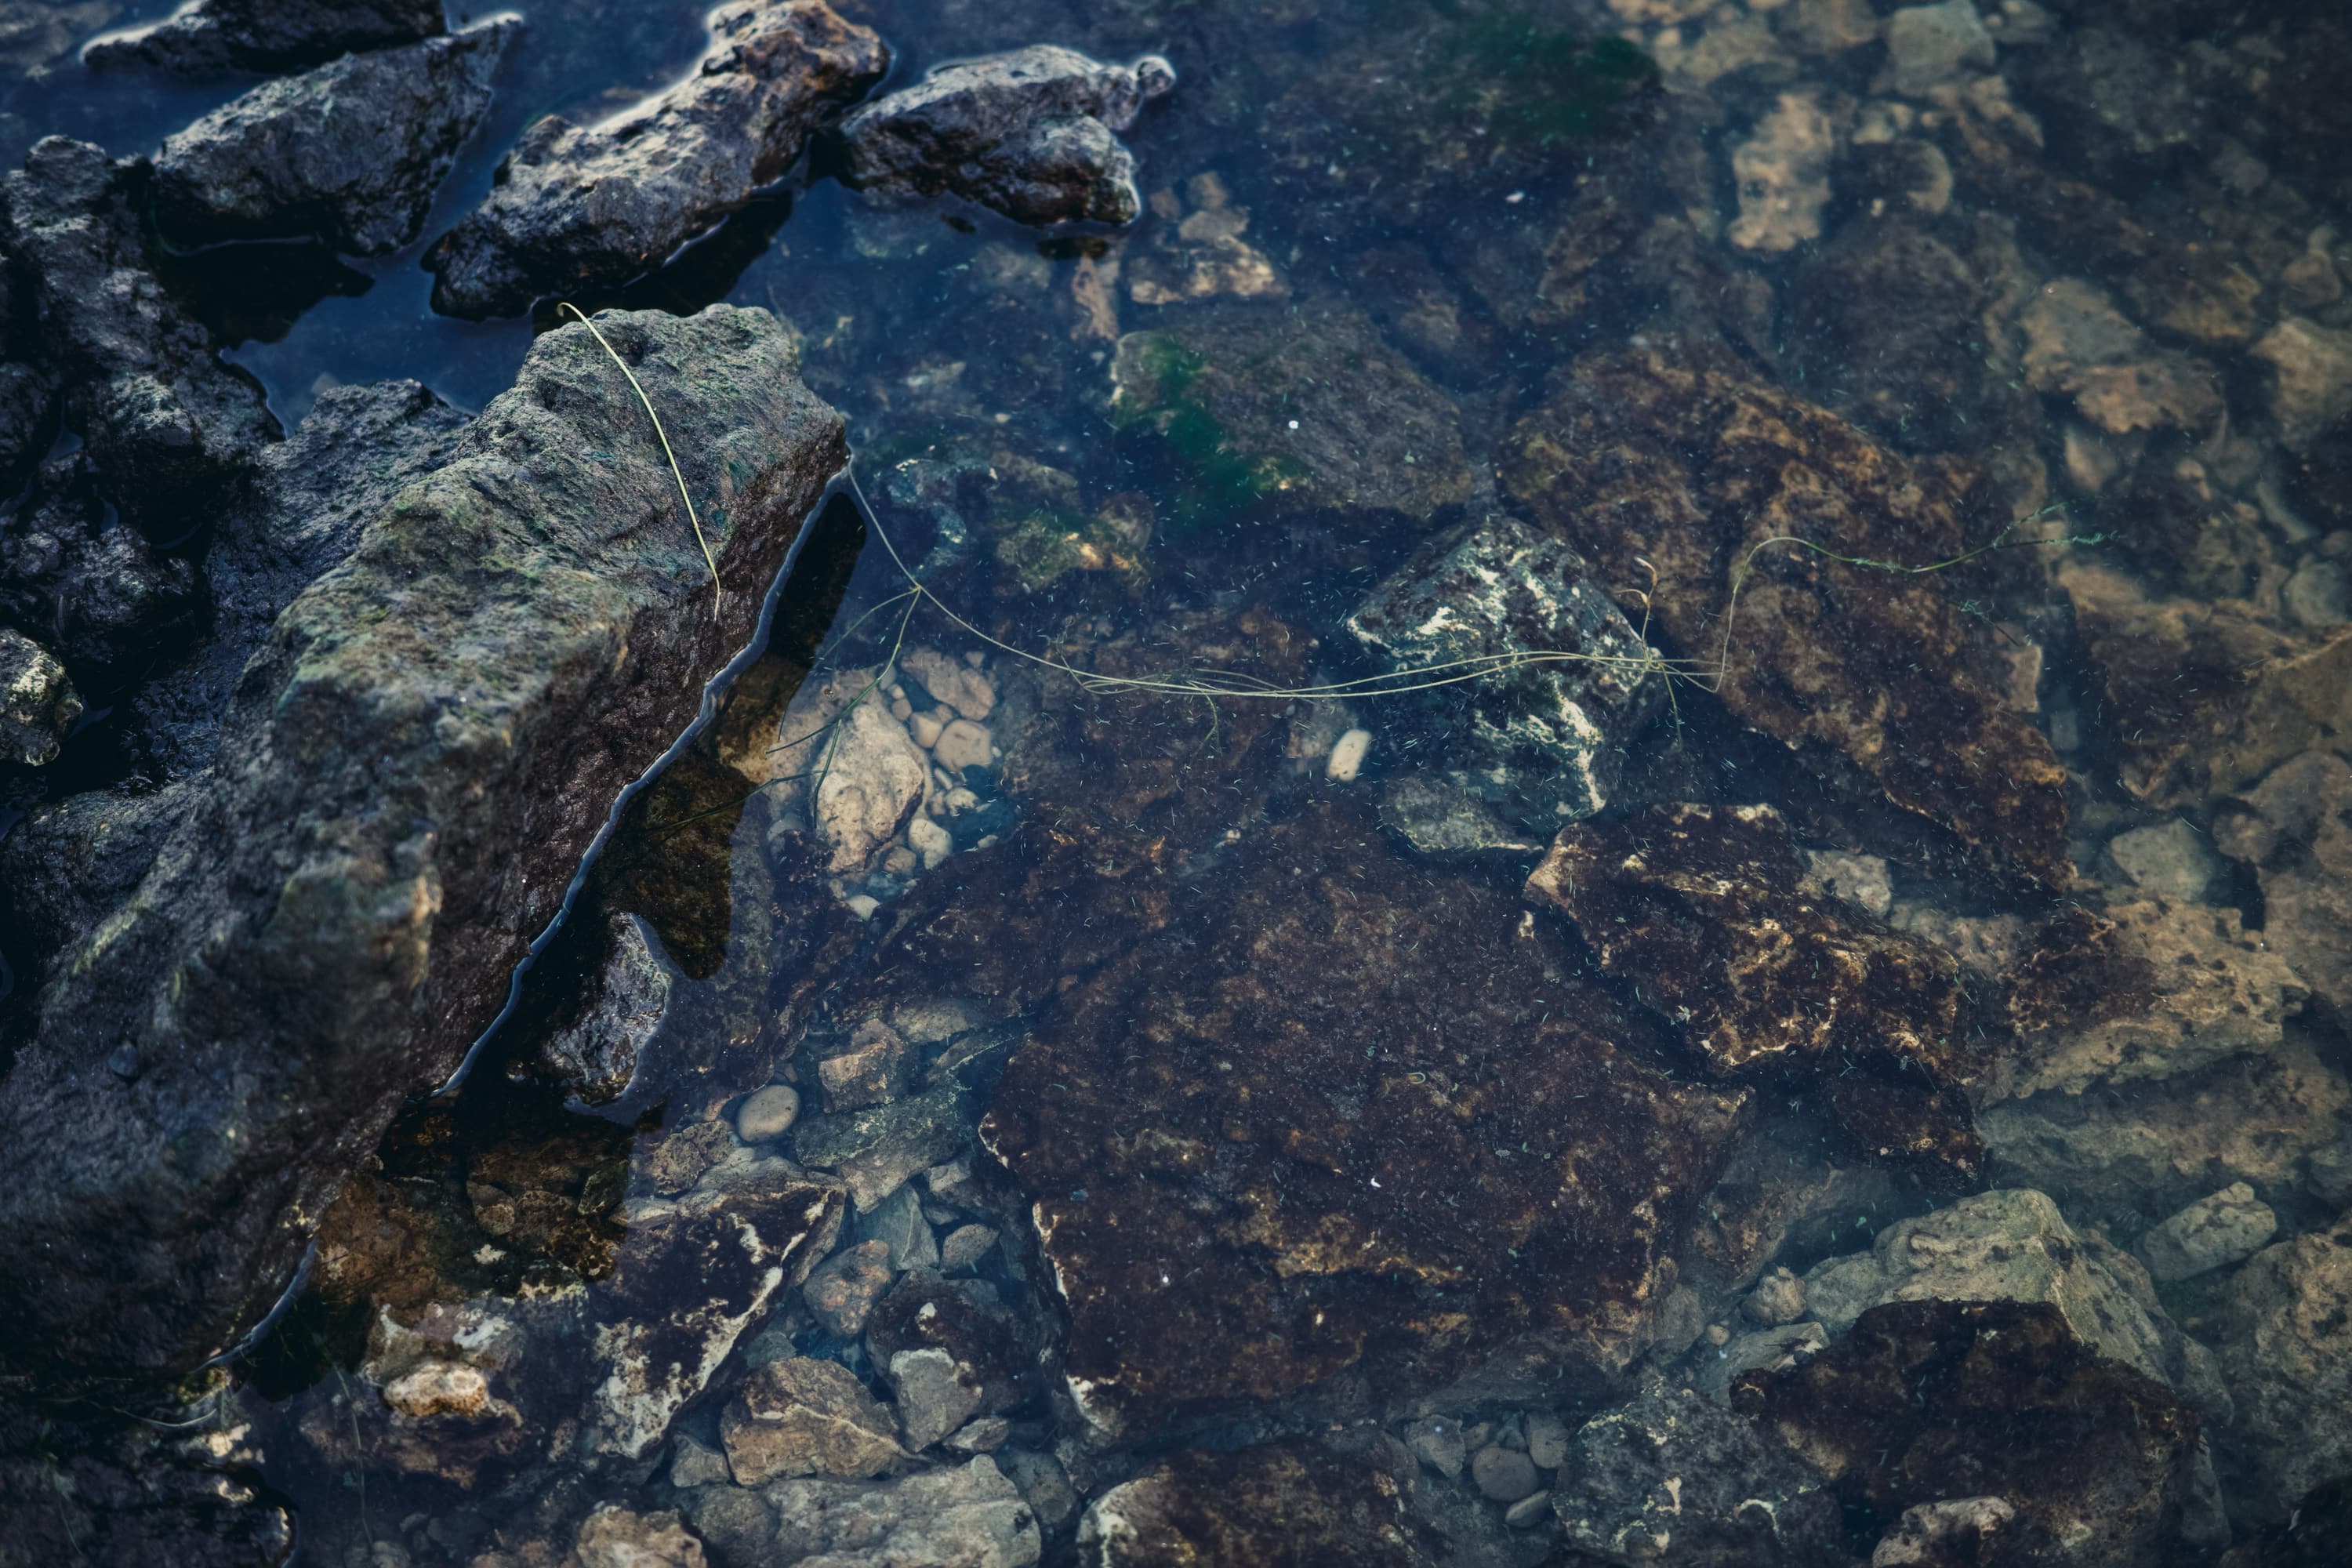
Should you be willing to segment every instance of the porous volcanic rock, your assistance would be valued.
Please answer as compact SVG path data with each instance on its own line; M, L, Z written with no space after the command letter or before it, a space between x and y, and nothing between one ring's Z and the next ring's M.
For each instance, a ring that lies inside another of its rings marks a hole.
M1514 428L1502 455L1502 480L1532 521L1576 545L1605 576L1640 558L1654 565L1651 636L1709 671L1723 658L1722 700L1739 721L1789 746L1830 781L1870 789L1953 832L1979 865L2011 881L2063 887L2070 879L2063 771L2040 731L2005 702L1990 634L1955 599L1989 588L1967 568L1923 575L1838 563L1799 544L1759 545L1788 535L1843 556L1914 566L1944 561L2000 537L2010 519L1980 468L1944 455L1906 460L1830 412L1748 376L1726 352L1687 345L1598 353L1575 361L1557 399Z
M1592 815L1613 795L1625 745L1656 712L1664 689L1652 652L1572 549L1507 518L1490 518L1475 527L1433 540L1370 593L1343 625L1388 673L1463 674L1467 661L1528 659L1473 681L1409 693L1383 712L1383 722L1412 756L1432 758L1461 789L1503 803L1544 826ZM1562 661L1530 656L1571 655Z
M222 500L280 432L257 382L219 363L205 332L174 305L149 266L139 230L147 172L140 160L112 161L97 146L52 135L33 146L21 169L0 179L0 249L26 270L39 310L41 347L66 384L68 406L98 469L101 489L125 518L157 538L183 534Z
M1309 1563L1345 1563L1369 1568L1424 1568L1433 1560L1407 1517L1397 1483L1382 1471L1307 1441L1288 1441L1221 1452L1181 1450L1097 1498L1077 1527L1077 1560L1090 1568L1186 1568L1192 1564L1254 1563L1271 1568L1307 1568Z
M617 371L583 328L550 332L460 440L449 464L405 489L362 531L351 554L289 605L238 679L211 770L120 911L59 959L0 1095L0 1305L8 1357L46 1363L58 1377L176 1374L218 1350L281 1289L313 1221L409 1095L438 1084L501 1006L514 963L543 926L615 797L694 717L703 684L748 637L768 584L845 451L840 417L799 384L791 333L764 311L716 307L695 317L611 315L601 325L662 411L719 562L725 595L719 605L658 441Z
M1164 59L1147 56L1131 66L1105 65L1067 47L1042 45L935 68L922 80L859 109L841 124L845 180L859 188L930 195L950 192L1024 223L1041 226L1074 221L1127 224L1141 211L1132 156L1114 133L1129 129L1144 102L1174 86L1174 72Z
M174 237L194 241L310 236L358 255L382 255L399 249L420 233L435 190L489 106L491 76L520 24L507 19L401 47L352 55L299 76L266 83L166 138L153 163L158 222Z
M618 285L659 267L680 247L709 228L790 167L824 116L882 76L889 53L871 29L844 20L821 0L730 0L709 17L712 44L698 66L676 85L592 126L575 126L555 114L536 121L499 166L488 198L433 246L425 262L436 274L434 309L469 319L516 313L540 295Z
M2149 1562L2176 1533L2195 1467L2199 1418L2150 1377L2087 1350L2051 1305L1921 1300L1887 1304L1865 1313L1844 1340L1794 1368L1747 1374L1733 1387L1733 1404L1818 1467L1845 1507L1887 1530L1917 1505L1998 1495L2016 1510L1998 1537L2003 1562L2126 1568Z
M92 67L142 64L188 72L210 72L226 68L270 71L318 65L352 51L377 49L440 36L446 26L440 0L198 0L150 26L98 39L84 51L84 60Z
M1527 883L1529 897L1568 913L1606 972L1632 979L1645 1005L1681 1027L1716 1078L1746 1081L1795 1075L1822 1093L1864 1154L1923 1162L1965 1182L1980 1172L1982 1152L1964 1089L1982 1070L1957 961L1935 944L1893 930L1840 901L1808 897L1798 887L1805 873L1783 818L1770 807L1671 805L1564 829Z
M1163 932L1118 952L1076 986L1007 1068L981 1136L1029 1193L1037 1237L1070 1315L1066 1385L1096 1438L1140 1434L1170 1415L1295 1392L1352 1368L1389 1391L1421 1392L1471 1374L1507 1352L1551 1358L1580 1381L1603 1382L1635 1358L1674 1278L1671 1252L1742 1118L1745 1096L1673 1082L1648 1032L1580 978L1565 944L1489 884L1400 859L1362 807L1325 802L1228 850L1215 899L1179 883Z

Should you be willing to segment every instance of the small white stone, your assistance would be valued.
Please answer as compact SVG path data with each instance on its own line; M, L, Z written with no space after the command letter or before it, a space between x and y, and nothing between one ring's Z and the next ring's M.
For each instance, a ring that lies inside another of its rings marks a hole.
M967 720L959 720L945 727L932 749L936 761L952 775L968 767L986 768L990 763L992 752L992 737L987 728Z
M918 854L907 846L895 847L884 856L882 865L884 870L893 875L904 877L912 873L919 863Z
M951 815L960 815L976 809L979 804L978 797L971 790L960 786L948 792L943 800L944 808Z
M946 829L929 817L919 816L910 821L908 830L908 844L921 858L926 869L934 868L955 851L952 837Z
M794 1124L800 1107L800 1095L793 1086L773 1083L749 1095L737 1111L737 1132L745 1143L754 1143L779 1137Z
M904 697L895 699L891 701L889 710L893 717L904 721L909 719L913 711L910 704Z
M1335 782L1351 782L1358 778L1370 748L1373 737L1369 730L1358 728L1346 731L1334 743L1326 768L1326 778Z
M939 720L928 714L919 714L908 719L909 731L916 743L929 750L938 742L944 727Z
M879 900L868 895L859 894L849 897L844 900L846 907L860 920L870 920L879 908Z

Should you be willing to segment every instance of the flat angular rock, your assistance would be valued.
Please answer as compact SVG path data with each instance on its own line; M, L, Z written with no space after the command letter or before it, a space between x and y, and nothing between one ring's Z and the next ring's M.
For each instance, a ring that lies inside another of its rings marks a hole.
M672 989L679 978L650 925L640 915L616 914L608 921L608 952L577 1016L556 1029L541 1048L541 1061L588 1103L604 1103L617 1098L628 1088L654 1037L667 1017Z
M890 1568L898 1564L955 1564L959 1568L1028 1568L1038 1562L1043 1549L1035 1515L1022 1492L989 1456L980 1456L961 1466L918 1472L877 1485L814 1479L772 1482L763 1494L774 1520L773 1534L763 1552L743 1554L742 1561L807 1564L809 1568Z
M1529 662L1463 684L1412 694L1383 711L1382 721L1410 755L1440 759L1455 784L1548 827L1597 812L1613 793L1625 745L1656 712L1664 691L1654 656L1572 549L1507 518L1491 518L1469 530L1432 542L1371 592L1343 626L1385 671L1458 671L1468 660L1522 659L1539 653L1582 656L1580 659Z
M2011 519L1982 468L1948 456L1905 459L1829 412L1753 378L1724 351L1647 348L1579 359L1556 401L1513 429L1500 455L1503 485L1529 521L1576 546L1606 581L1651 563L1651 639L1712 675L1724 658L1721 699L1740 721L1788 746L1832 784L1872 792L1951 831L1979 866L2008 880L2063 887L2071 879L2063 770L2040 731L2008 704L1994 640L1956 601L1992 584L1947 574L1904 574L1838 563L1797 545L1758 546L1790 535L1842 555L1914 565L1948 559L1999 537Z
M950 193L1037 226L1076 220L1124 225L1140 212L1132 157L1113 133L1129 128L1143 102L1171 89L1175 74L1164 59L1148 56L1129 67L1105 65L1065 47L1036 46L933 68L920 82L885 96L850 115L841 125L845 180L860 188L928 195Z
M2196 1465L2198 1417L2153 1378L2088 1350L2055 1306L2013 1302L1968 1303L1932 1300L1893 1303L1866 1312L1845 1339L1798 1367L1747 1375L1733 1389L1733 1405L1820 1468L1853 1526L1871 1521L1885 1531L1918 1506L1995 1494L2016 1510L1998 1538L2000 1561L2123 1568L2153 1561L2178 1529Z
M883 1369L895 1393L908 1447L921 1449L940 1439L975 1415L994 1415L1014 1407L1034 1386L1035 1352L1013 1315L975 1299L957 1286L924 1270L908 1274L876 1309L865 1339L869 1355Z
M2352 1221L2340 1218L2331 1226L2284 1240L2257 1253L2229 1283L2210 1325L2240 1411L2236 1423L2217 1436L2216 1461L2234 1512L2263 1522L2284 1519L2308 1489L2343 1476L2352 1464Z
M1423 1568L1432 1562L1404 1512L1399 1489L1359 1460L1344 1460L1314 1444L1294 1441L1220 1452L1182 1450L1097 1497L1079 1521L1076 1560L1087 1568L1182 1568L1194 1563L1345 1563L1363 1568Z
M2145 1233L2133 1248L2155 1281L2164 1285L2196 1277L2250 1257L2270 1240L2279 1227L2274 1211L2256 1199L2252 1186L2241 1182L2183 1209Z
M1820 1470L1751 1421L1689 1391L1659 1388L1586 1423L1571 1439L1569 1462L1549 1500L1571 1546L1605 1563L1629 1564L1667 1560L1706 1568L1746 1568L1748 1564L1825 1565L1843 1562L1838 1502Z
M1806 896L1799 887L1806 873L1783 820L1769 806L1656 805L1609 823L1566 827L1528 882L1528 898L1565 911L1609 973L1634 979L1645 1004L1682 1028L1715 1076L1731 1080L1794 1071L1814 1079L1856 1143L1871 1155L1922 1161L1966 1180L1981 1169L1981 1151L1964 1089L1981 1071L1957 962L1932 943L1894 931L1849 906Z
M206 333L173 304L149 267L137 216L145 198L146 172L140 161L111 162L100 148L52 135L34 145L22 168L0 180L0 247L29 274L39 310L42 346L67 384L67 398L108 499L134 524L161 538L184 533L246 477L280 432L255 381L219 363Z
M1106 961L1007 1067L982 1136L1028 1192L1038 1238L1070 1314L1066 1384L1095 1436L1142 1433L1171 1414L1286 1394L1351 1368L1399 1392L1426 1392L1522 1343L1569 1365L1572 1376L1605 1381L1631 1363L1674 1279L1667 1260L1739 1121L1746 1097L1673 1082L1659 1068L1648 1032L1577 979L1560 941L1481 879L1434 875L1390 851L1367 814L1336 803L1316 806L1231 851L1215 896L1179 906L1166 931Z
M818 1475L861 1479L879 1474L902 1454L888 1411L874 1400L854 1374L834 1362L794 1357L772 1362L753 1370L743 1389L723 1414L720 1431L732 1472L739 1485L754 1486L772 1478Z
M85 48L83 58L92 68L140 64L186 72L211 72L227 68L270 71L317 65L355 50L378 49L440 36L446 26L439 0L199 0L152 26L103 37Z
M621 789L668 747L696 712L702 684L740 648L790 544L844 455L840 418L798 383L791 335L765 312L716 307L696 317L610 314L600 324L662 410L722 574L721 615L659 443L616 368L577 326L539 338L513 391L491 401L442 469L409 486L363 529L349 558L293 600L242 676L205 781L103 941L62 959L0 1095L0 1308L9 1358L30 1352L66 1371L173 1375L216 1352L280 1292L318 1214L407 1097L445 1080L504 1002L513 964L541 929ZM129 1083L103 1064L125 1044L148 1066Z
M2352 762L2335 752L2309 752L2283 763L2238 800L2225 805L2215 816L2215 840L2224 854L2255 867L2266 919L2262 939L2338 1017L2352 1017L2352 945L2342 939L2352 928Z
M489 106L491 76L520 24L505 20L401 47L352 55L299 76L268 82L166 138L153 163L158 220L173 237L192 241L310 236L350 253L372 256L395 251L418 237L435 190Z
M499 167L490 196L434 246L425 263L436 274L434 309L469 319L517 313L538 297L614 286L658 268L677 250L786 171L824 115L879 78L889 53L872 30L845 21L820 0L731 0L710 15L711 49L678 84L591 126L580 127L551 114L535 122Z

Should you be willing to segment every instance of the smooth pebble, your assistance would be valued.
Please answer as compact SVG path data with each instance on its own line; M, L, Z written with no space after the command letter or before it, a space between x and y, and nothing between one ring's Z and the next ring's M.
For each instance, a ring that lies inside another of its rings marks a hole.
M739 1109L737 1116L737 1134L746 1143L764 1142L781 1136L793 1125L801 1104L798 1091L790 1085L772 1084L749 1095Z
M1333 745L1326 768L1327 779L1337 782L1350 782L1358 778L1370 750L1373 737L1368 730L1358 728L1346 731Z

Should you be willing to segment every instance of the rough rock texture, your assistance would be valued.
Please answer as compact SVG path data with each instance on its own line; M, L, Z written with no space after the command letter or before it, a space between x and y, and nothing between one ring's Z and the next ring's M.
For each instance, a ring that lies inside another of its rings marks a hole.
M865 1336L868 1354L885 1372L895 1395L908 1447L919 1450L940 1440L973 1415L996 1415L1015 1407L1034 1388L1037 1351L1013 1315L925 1269L912 1271L877 1305Z
M677 1510L640 1514L614 1503L598 1504L579 1528L573 1549L583 1568L702 1568L706 1561L702 1542L686 1530Z
M112 162L96 146L49 136L32 148L22 170L0 178L0 249L27 271L39 307L43 348L68 384L68 405L108 497L128 520L159 537L182 534L221 500L279 433L256 383L219 363L204 331L170 300L148 266L138 228L146 172L138 161Z
M824 852L827 871L852 876L866 870L907 826L930 791L929 760L876 694L877 670L839 670L801 687L779 721L773 740L735 765L757 784L774 783L773 795L779 814L798 812L808 821Z
M108 703L159 661L169 662L196 626L200 612L195 572L187 557L158 552L138 531L110 516L86 451L68 453L42 464L0 535L0 616L52 648L79 689L99 703Z
M767 1552L740 1553L740 1561L790 1563L807 1568L881 1568L887 1564L941 1563L964 1568L1024 1568L1038 1562L1043 1548L1034 1515L1018 1488L984 1455L963 1465L906 1476L878 1486L818 1479L777 1481L762 1494L776 1522Z
M1431 1561L1408 1521L1396 1483L1379 1470L1305 1442L1286 1442L1223 1452L1182 1450L1095 1499L1078 1527L1077 1560L1088 1568L1188 1568L1193 1564L1252 1563L1269 1568L1309 1568L1309 1564L1346 1563L1370 1568L1422 1568Z
M755 1369L721 1419L721 1436L736 1482L751 1487L773 1478L817 1475L862 1479L878 1475L902 1455L889 1412L874 1400L854 1374L834 1362L794 1357L775 1361Z
M2203 433L2223 411L2223 400L2212 369L2179 352L2158 348L2095 288L2078 279L2064 279L2046 286L2025 310L2020 323L2028 340L2021 364L2026 381L2036 391L2071 395L2079 413L2111 434L2171 427Z
M1886 1304L1865 1314L1846 1338L1799 1367L1745 1377L1734 1390L1734 1407L1756 1418L1824 1473L1842 1502L1888 1528L1918 1505L1998 1495L2016 1510L1999 1538L2002 1562L2129 1568L2150 1562L2177 1531L2195 1467L2199 1418L2153 1379L2089 1351L2052 1305L1921 1300Z
M2339 1017L2352 1018L2352 944L2343 939L2352 929L2352 763L2338 754L2313 751L2284 762L2236 803L2217 813L2213 834L2223 854L2255 866L2265 911L2263 942L2293 966L2296 973Z
M541 1046L540 1062L587 1102L603 1103L615 1100L628 1088L655 1036L667 1017L671 993L680 976L666 957L650 925L640 915L616 914L607 921L608 952L576 1016L555 1029Z
M1566 827L1527 883L1529 898L1554 905L1570 916L1606 972L1632 979L1643 1004L1681 1027L1715 1077L1748 1081L1799 1078L1824 1097L1864 1153L1923 1162L1965 1182L1979 1173L1983 1157L1964 1089L1982 1070L1957 962L1936 945L1894 931L1847 906L1805 897L1799 886L1806 872L1783 820L1770 806L1654 805L1613 821Z
M2184 1402L2225 1419L2230 1401L2209 1352L2179 1331L2158 1305L2144 1271L2135 1260L2095 1234L2074 1232L2046 1195L2030 1191L2000 1190L1963 1198L1952 1207L1896 1224L1881 1232L1872 1252L1828 1260L1805 1275L1808 1310L1835 1336L1843 1335L1864 1313L1886 1302L1911 1300L2048 1303L2087 1349L2179 1393Z
M1043 45L935 68L919 83L887 95L850 115L841 125L845 178L856 187L932 195L950 192L1024 223L1043 226L1073 221L1125 224L1141 211L1131 155L1113 133L1129 128L1143 103L1174 86L1174 72L1164 59L1147 56L1130 67L1104 65L1069 48Z
M2284 1240L2256 1254L2229 1283L2211 1324L2239 1412L2237 1420L2218 1436L2216 1460L2233 1509L2260 1522L2283 1519L2310 1488L2352 1472L2352 1219L2339 1219L2333 1226Z
M1154 502L1181 542L1200 542L1239 522L1259 522L1271 514L1328 510L1394 513L1420 521L1467 497L1471 484L1455 405L1384 345L1370 320L1352 310L1234 310L1121 337L1113 362L1112 419L1134 441L1143 441L1168 476Z
M874 32L839 18L822 0L730 0L709 18L713 47L679 84L591 126L578 127L553 114L537 121L499 166L491 195L429 251L426 265L436 272L434 309L471 318L516 313L539 295L618 285L650 270L787 170L824 116L883 74L889 54Z
M268 82L166 138L153 163L158 221L173 237L189 241L310 236L361 256L389 254L417 237L436 188L489 106L491 76L520 24L505 20L402 47L348 56L303 75Z
M658 445L616 369L577 327L541 337L512 391L492 401L440 471L410 486L363 530L354 552L287 608L239 683L205 786L124 909L60 965L41 995L39 1026L0 1089L0 1317L10 1356L44 1358L60 1373L176 1373L217 1350L278 1293L310 1226L406 1096L443 1079L502 1004L513 963L541 927L614 798L688 724L705 679L738 648L801 523L844 457L840 418L799 384L788 333L764 312L718 307L686 321L651 312L602 323L663 413L721 566L721 616Z
M1829 1565L1849 1561L1841 1541L1839 1505L1817 1469L1756 1424L1695 1393L1658 1388L1589 1422L1577 1433L1550 1504L1573 1548L1611 1564L1632 1564L1667 1561L1700 1568L1747 1568L1750 1564Z
M439 36L446 27L440 0L199 0L152 26L95 41L83 54L90 66L142 64L194 73L225 68L269 71L317 65L354 50L376 49Z
M1641 558L1654 565L1651 635L1711 674L1725 658L1722 699L1738 720L1790 747L1830 779L1873 788L1897 805L1948 827L1983 867L2009 879L2063 887L2070 879L2062 770L2041 732L2005 702L1992 640L1953 600L1986 587L1967 570L1917 576L1835 563L1798 545L1757 546L1784 534L1843 555L1915 566L1949 558L1999 537L2009 519L1980 468L1947 456L1905 460L1829 412L1749 377L1727 353L1686 345L1591 356L1578 361L1558 400L1516 426L1502 453L1503 483L1536 522L1576 545L1606 578Z
M83 704L57 658L15 629L0 629L0 757L36 767L56 759L63 739L82 713Z
M1613 795L1625 744L1654 716L1664 692L1652 653L1573 550L1508 519L1494 518L1459 534L1435 538L1374 589L1343 624L1386 672L1465 672L1465 661L1522 659L1536 654L1583 655L1583 661L1540 661L1502 668L1470 683L1419 692L1381 706L1382 722L1407 755L1443 768L1460 788L1500 802L1543 826L1592 815Z
M2251 1185L2240 1182L2187 1207L2148 1230L2133 1247L2155 1282L2169 1284L2241 1261L2268 1243L2278 1228L2275 1212L2257 1199Z
M982 1135L1032 1196L1032 1219L1070 1316L1067 1386L1095 1436L1139 1434L1171 1413L1288 1394L1354 1367L1388 1389L1423 1391L1468 1373L1518 1343L1588 1379L1621 1372L1643 1347L1692 1200L1712 1181L1746 1097L1673 1083L1644 1031L1580 979L1560 939L1486 883L1400 860L1358 808L1322 805L1230 850L1217 896L1172 908L1163 934L1107 959L1009 1065Z

